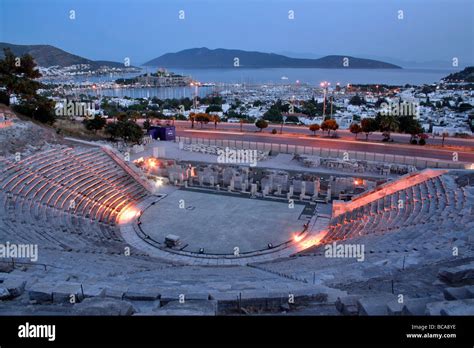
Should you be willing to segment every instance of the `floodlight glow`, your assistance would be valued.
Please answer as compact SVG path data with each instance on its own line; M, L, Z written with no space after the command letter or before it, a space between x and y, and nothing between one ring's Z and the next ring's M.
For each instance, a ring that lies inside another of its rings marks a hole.
M303 235L302 234L296 235L296 233L293 237L293 239L295 242L299 242L303 239Z
M120 213L118 220L120 224L127 223L131 221L135 218L139 216L140 212L134 207L128 207L130 208L126 208L123 212Z

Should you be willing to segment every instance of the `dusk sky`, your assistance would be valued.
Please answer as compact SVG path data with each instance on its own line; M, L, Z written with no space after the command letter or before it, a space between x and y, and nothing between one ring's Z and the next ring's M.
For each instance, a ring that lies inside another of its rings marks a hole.
M454 57L459 58L460 64L474 63L474 0L274 0L133 0L0 0L0 41L17 44L49 44L86 58L123 61L124 57L131 57L131 64L138 65L165 53L194 47L229 48L267 52L304 54L309 57L337 54L371 58L389 58L408 61L450 61ZM75 10L76 20L69 19L69 10ZM293 21L288 19L288 10L293 10L295 15ZM179 10L185 10L185 20L179 20ZM397 19L399 9L403 11L404 19Z

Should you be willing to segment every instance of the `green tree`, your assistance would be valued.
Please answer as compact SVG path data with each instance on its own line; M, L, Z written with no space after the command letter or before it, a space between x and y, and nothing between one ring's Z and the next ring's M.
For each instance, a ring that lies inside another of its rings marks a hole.
M94 133L98 130L99 130L103 129L106 124L106 119L96 114L94 118L87 119L89 118L85 118L83 122L86 128L87 129L94 132Z
M299 122L299 118L297 116L291 115L289 116L287 116L285 122L288 123L294 123L298 124Z
M410 142L411 143L417 139L419 133L420 135L423 131L423 129L419 121L412 116L402 116L398 118L399 124L399 131L411 135Z
M283 120L282 114L281 110L280 110L276 108L271 108L265 112L263 116L263 119L273 123L281 123Z
M360 97L360 96L356 94L350 99L349 104L359 106L366 103L363 97Z
M335 132L339 127L339 126L336 121L332 119L330 119L323 121L323 123L321 125L321 129L328 132L328 135L330 135L330 132L333 131Z
M123 124L122 133L122 137L126 142L130 142L135 144L139 144L143 136L143 132L141 128L135 122L131 121L128 121Z
M258 119L260 120L257 120L255 124L258 129L259 127L260 131L261 133L263 129L268 127L268 123L267 121L263 119Z
M306 101L303 102L302 111L303 114L313 117L318 115L318 106L317 102L313 99Z
M355 134L355 138L357 139L358 134L362 132L362 130L361 126L357 123L352 123L350 127L350 132L354 134Z
M115 123L111 123L106 126L106 132L113 140L120 139L130 143L139 144L143 136L143 132L140 126L139 126L134 122L130 120L123 121L119 121Z
M309 130L314 133L312 134L315 136L317 131L320 130L320 125L318 124L312 124L309 126Z
M211 119L209 114L204 113L199 113L195 115L195 121L201 124L201 128L203 128L203 124L205 124L209 123L210 119Z
M391 139L391 133L394 132L398 131L399 127L399 122L397 118L391 115L380 115L380 118L378 122L379 126L379 129L382 133L384 138L383 141L390 141Z
M214 112L222 112L222 108L221 105L212 104L207 107L205 112L207 113Z
M378 130L378 125L375 119L371 118L363 118L361 122L361 128L363 133L365 133L367 142L369 135L373 132Z
M42 86L39 82L34 80L42 76L36 67L37 67L32 56L28 54L18 57L13 54L9 48L4 48L4 58L0 60L0 85L5 88L6 99L9 99L13 93L20 98L20 103L15 106L15 110L42 123L53 124L55 120L54 107L54 103L46 98L37 94L37 90Z
M217 125L220 121L221 123L221 118L217 115L210 115L210 119L214 124L214 128L217 129Z
M21 57L16 57L9 48L4 48L4 58L0 62L0 85L5 87L8 95L15 94L19 96L23 99L31 99L37 96L37 89L41 86L40 83L33 80L42 76L36 68L36 64L32 56L28 54L26 54Z

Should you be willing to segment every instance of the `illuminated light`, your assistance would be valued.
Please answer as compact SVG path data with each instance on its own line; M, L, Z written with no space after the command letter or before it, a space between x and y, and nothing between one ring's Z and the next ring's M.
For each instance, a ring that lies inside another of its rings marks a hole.
M320 232L313 236L311 236L305 239L298 244L298 248L300 252L301 251L320 244L321 240L325 237L328 232L327 230L324 230Z
M129 207L131 208L127 208L122 212L121 212L118 218L118 220L120 224L127 223L131 221L135 218L139 216L140 214L139 210L133 207Z
M146 167L148 167L150 169L156 168L157 167L159 163L158 162L155 158L148 158L145 162Z
M293 240L296 242L300 242L303 238L304 237L303 234L296 235L296 233L293 237Z
M354 181L354 185L361 185L363 182L363 180L361 179L355 179Z

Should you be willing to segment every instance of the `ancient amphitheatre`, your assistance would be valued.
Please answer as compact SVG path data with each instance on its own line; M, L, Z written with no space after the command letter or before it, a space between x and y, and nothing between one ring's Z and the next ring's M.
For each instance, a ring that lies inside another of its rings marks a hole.
M30 122L19 120L6 108L10 122L0 129L3 151L0 161L0 199L0 241L14 245L38 245L38 260L3 258L0 263L1 315L20 314L43 315L65 314L180 315L284 314L341 315L437 315L474 314L474 296L472 287L474 212L474 174L471 170L440 165L436 168L408 168L405 174L393 171L383 172L384 164L359 160L356 172L335 157L329 162L312 154L298 154L261 148L261 159L256 168L240 165L222 165L215 162L215 149L229 144L201 144L191 139L178 139L175 143L152 142L141 148L120 150L106 143L79 143L53 135ZM344 252L327 254L328 246L363 246L363 261ZM180 237L180 244L166 247L165 238L170 234ZM405 296L403 305L396 301L398 293ZM28 134L39 134L33 141ZM352 200L340 200L349 194ZM78 301L71 305L71 295Z

